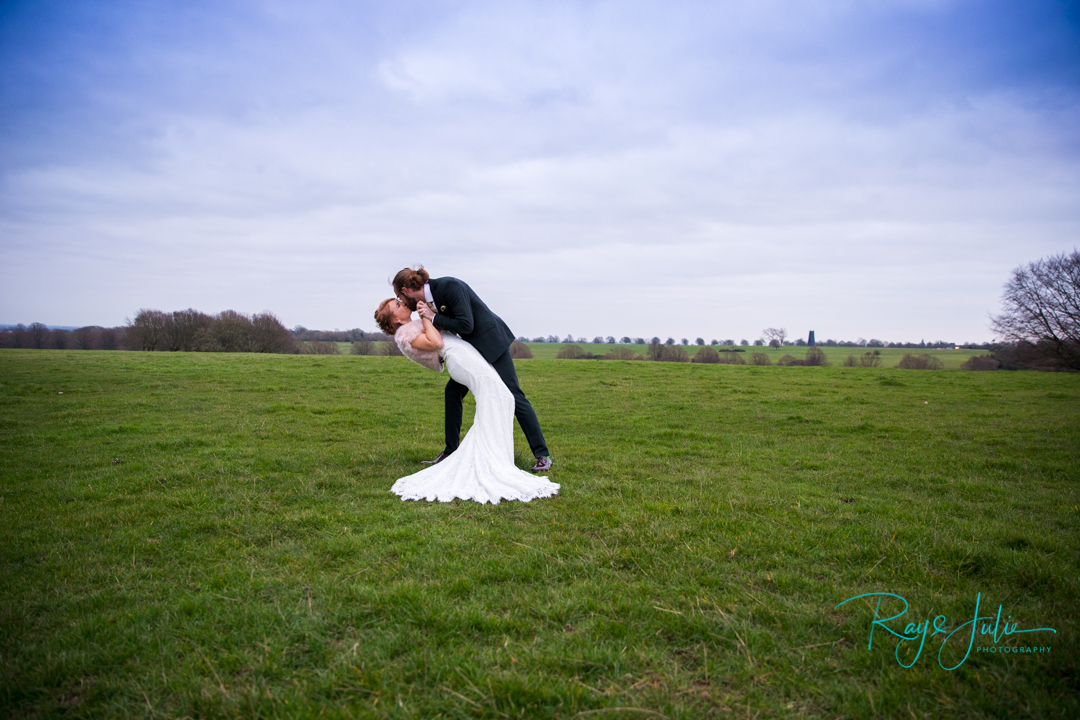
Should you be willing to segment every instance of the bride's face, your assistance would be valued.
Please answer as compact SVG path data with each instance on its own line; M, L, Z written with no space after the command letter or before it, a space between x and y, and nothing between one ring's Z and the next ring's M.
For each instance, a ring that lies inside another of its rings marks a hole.
M389 303L392 310L391 316L397 321L397 325L408 323L411 319L412 311L403 303L396 298Z

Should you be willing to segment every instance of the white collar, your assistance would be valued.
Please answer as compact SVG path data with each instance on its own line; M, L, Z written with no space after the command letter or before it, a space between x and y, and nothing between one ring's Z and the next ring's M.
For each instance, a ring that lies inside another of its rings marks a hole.
M428 304L432 304L434 302L432 294L430 288L429 284L425 283L424 288L423 286L425 300Z

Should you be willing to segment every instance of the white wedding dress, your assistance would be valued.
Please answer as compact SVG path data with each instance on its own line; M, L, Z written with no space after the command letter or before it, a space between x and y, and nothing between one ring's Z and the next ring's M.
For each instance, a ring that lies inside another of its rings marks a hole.
M513 397L495 370L471 344L450 333L444 333L444 346L438 357L443 360L451 378L467 387L475 398L475 415L473 424L455 452L439 463L396 481L390 490L405 500L420 500L448 502L456 498L497 505L501 500L520 500L524 502L557 494L560 486L543 477L519 469L514 463L513 428L515 405ZM417 334L414 321L399 329L395 337L406 356L425 367L432 368L431 359L410 346Z

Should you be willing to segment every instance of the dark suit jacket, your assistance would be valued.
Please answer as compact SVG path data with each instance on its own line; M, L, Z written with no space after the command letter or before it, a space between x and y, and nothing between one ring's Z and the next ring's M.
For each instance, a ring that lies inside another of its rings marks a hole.
M433 323L438 330L453 332L474 346L488 362L493 362L507 350L514 339L514 335L502 319L495 315L467 284L453 277L430 279L429 284L436 314Z

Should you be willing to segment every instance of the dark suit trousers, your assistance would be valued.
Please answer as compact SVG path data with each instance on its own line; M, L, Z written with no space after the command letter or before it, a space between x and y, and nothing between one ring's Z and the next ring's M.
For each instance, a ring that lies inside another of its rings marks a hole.
M519 386L515 366L508 348L492 365L506 386L511 392L515 401L515 416L525 435L534 456L541 457L549 454L535 411ZM445 452L450 453L458 449L463 415L463 399L469 392L467 387L451 379L445 387Z

